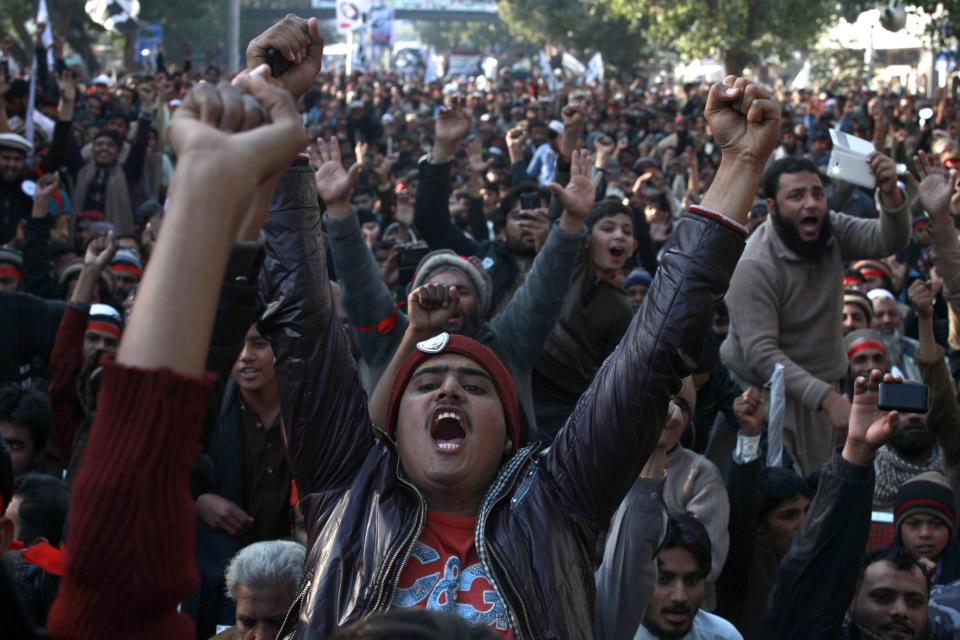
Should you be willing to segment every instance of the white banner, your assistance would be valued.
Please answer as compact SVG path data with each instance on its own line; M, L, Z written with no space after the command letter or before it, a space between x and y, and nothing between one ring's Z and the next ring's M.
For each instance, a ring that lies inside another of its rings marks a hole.
M363 24L365 15L369 13L370 9L370 0L337 0L336 11L336 22L338 31L344 33L352 31Z
M139 0L87 0L85 7L85 11L92 20L106 29L112 31L121 31L136 24L140 8Z
M393 39L395 12L394 8L386 7L378 7L371 10L370 16L371 24L371 40L373 44L383 46L389 47L393 45Z

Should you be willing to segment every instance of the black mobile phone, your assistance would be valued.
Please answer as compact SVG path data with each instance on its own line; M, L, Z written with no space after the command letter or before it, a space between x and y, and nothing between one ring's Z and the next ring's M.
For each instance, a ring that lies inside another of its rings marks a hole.
M535 192L525 192L520 195L520 206L521 210L533 210L541 208L541 199L539 193Z
M114 223L103 221L98 221L93 223L89 226L89 230L94 237L99 236L105 236L112 232L114 233L114 236L118 235L118 228Z
M293 66L293 63L288 60L277 50L271 47L267 49L266 56L266 62L270 68L271 76L275 78L279 77Z
M412 246L401 249L397 255L397 261L399 281L403 285L409 284L412 280L417 267L430 250L428 246Z
M898 411L906 413L926 414L928 410L928 386L923 384L895 384L879 383L879 395L878 408L885 411Z

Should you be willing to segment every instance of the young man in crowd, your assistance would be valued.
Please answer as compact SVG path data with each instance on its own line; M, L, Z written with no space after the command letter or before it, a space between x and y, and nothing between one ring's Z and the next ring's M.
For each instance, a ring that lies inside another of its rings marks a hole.
M398 370L392 386L384 436L376 440L348 345L333 314L323 257L316 240L319 218L307 168L292 170L281 180L268 221L264 292L271 309L261 323L274 348L286 441L312 544L305 582L287 629L308 637L327 637L337 626L392 606L444 607L514 638L591 635L592 547L656 443L665 406L689 371L677 354L698 352L746 232L743 224L764 163L776 142L780 110L762 89L732 76L712 89L705 113L724 156L720 179L704 198L702 209L682 218L638 317L548 451L522 447L515 387L505 367L489 350L467 337L443 334L417 345ZM348 210L351 179L344 168L331 166L317 185L330 210ZM306 53L307 65L318 58L319 38L305 24L292 25L297 54ZM247 57L255 65L274 38L270 31L252 44ZM528 535L532 520L551 523L551 538ZM483 585L485 604L471 596Z
M842 323L844 336L855 330L866 329L872 327L873 315L873 307L869 297L861 291L850 288L844 289L843 298Z
M39 470L45 460L44 453L52 429L51 409L46 397L40 392L13 385L0 386L0 436L2 443L9 451L15 477L33 470Z
M742 636L731 623L700 608L704 601L706 578L711 568L711 548L710 539L702 523L690 514L672 514L667 521L666 533L656 555L657 572L655 589L644 614L642 623L633 640L696 640L709 638L713 640L742 640Z
M906 199L898 186L895 163L878 152L869 158L871 172L876 175L881 205L880 220L863 220L828 210L823 176L810 160L788 157L771 164L764 176L764 190L771 217L751 236L748 248L738 268L727 297L731 329L721 348L722 359L741 386L763 387L771 377L775 363L783 363L786 394L784 445L792 463L803 475L816 471L829 457L838 431L845 427L850 409L849 401L833 387L845 377L848 363L842 348L842 285L839 276L825 281L824 274L841 274L843 261L863 257L882 257L894 253L906 245L910 233Z

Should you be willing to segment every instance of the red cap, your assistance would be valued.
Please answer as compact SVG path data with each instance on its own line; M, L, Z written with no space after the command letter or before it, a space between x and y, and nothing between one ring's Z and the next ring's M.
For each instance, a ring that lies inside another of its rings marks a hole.
M428 359L442 355L454 354L465 356L476 362L490 375L503 407L507 431L512 443L511 453L515 452L520 446L521 433L519 407L516 389L511 375L508 369L492 351L477 341L464 336L441 333L433 338L419 343L416 349L404 359L393 382L389 402L386 426L386 432L391 435L395 435L402 395L417 368Z

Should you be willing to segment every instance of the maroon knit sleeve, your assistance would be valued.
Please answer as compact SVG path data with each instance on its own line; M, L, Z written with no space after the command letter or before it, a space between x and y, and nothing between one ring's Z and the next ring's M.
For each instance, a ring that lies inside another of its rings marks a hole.
M61 464L66 468L69 463L74 430L83 415L83 409L78 397L77 380L83 361L83 344L89 310L69 303L65 308L59 327L49 363L51 379L48 391L48 397L51 404L53 423L53 437L59 450Z
M166 370L142 370L109 363L105 366L96 415L81 472L75 481L69 507L66 570L48 620L48 633L55 638L186 638L195 636L191 620L176 611L177 604L191 594L199 583L194 560L194 508L188 485L190 467L198 447L201 423L214 376L188 377Z

